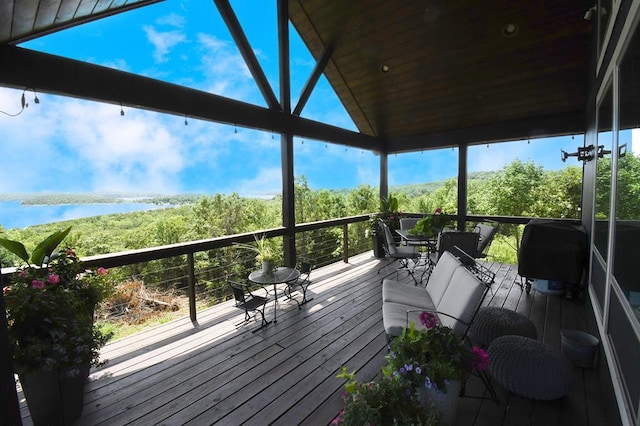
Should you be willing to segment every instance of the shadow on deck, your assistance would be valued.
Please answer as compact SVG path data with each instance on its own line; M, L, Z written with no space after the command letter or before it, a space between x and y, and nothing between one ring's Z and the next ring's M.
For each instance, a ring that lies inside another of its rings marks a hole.
M304 424L328 425L342 407L343 381L335 378L343 364L356 371L358 380L371 380L380 370L386 350L386 340L382 324L380 275L376 273L382 262L368 253L350 258L350 264L339 262L313 271L308 296L314 298L300 310L294 302L280 301L277 322L253 334L256 322L236 328L244 315L229 301L198 313L198 324L192 324L187 317L111 343L101 351L108 364L92 372L86 388L84 409L77 425L174 424L208 425L217 423L228 425ZM461 398L456 423L460 425L574 424L587 425L603 424L604 415L601 407L597 372L575 367L571 392L560 400L549 402L533 401L511 394L495 383L499 399L497 403L486 398L486 391L479 379L472 378L467 385L467 393L482 398ZM561 328L587 330L584 303L521 290L516 265L488 264L496 274L496 281L484 305L506 307L529 317L537 327L539 339L559 349ZM24 425L31 424L26 405L21 399Z

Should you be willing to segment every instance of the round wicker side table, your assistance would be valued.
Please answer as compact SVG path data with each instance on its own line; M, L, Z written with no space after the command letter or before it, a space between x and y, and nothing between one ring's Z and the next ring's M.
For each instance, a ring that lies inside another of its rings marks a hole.
M469 332L473 337L475 342L485 347L489 346L493 340L499 337L509 335L515 335L528 337L533 339L537 339L537 330L534 324L526 317L514 311L500 307L486 307L479 310L471 325Z

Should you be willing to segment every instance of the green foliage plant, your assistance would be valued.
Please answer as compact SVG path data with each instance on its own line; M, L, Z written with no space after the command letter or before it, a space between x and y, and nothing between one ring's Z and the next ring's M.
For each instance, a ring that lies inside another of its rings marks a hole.
M370 232L374 235L379 234L382 232L379 221L380 219L392 229L399 229L399 221L402 217L402 213L398 209L398 198L390 194L388 197L381 197L380 202L380 212L370 216L369 223Z
M436 208L433 214L426 216L419 220L413 228L409 229L408 233L411 235L424 235L430 237L434 237L444 228L452 223L453 221L452 217L447 213L443 213L441 208Z
M111 336L101 331L93 322L94 306L108 296L111 287L106 269L100 268L94 271L83 269L73 249L57 250L58 246L70 231L70 227L62 231L56 231L40 243L30 255L22 242L0 238L0 245L21 258L27 264L16 270L9 285L2 289L6 304L9 340L16 372L20 375L37 370L51 371L56 369L64 374L75 376L80 373L80 368L100 364L99 350Z
M346 367L342 367L341 373L336 378L346 379L345 390L343 395L344 407L331 424L348 426L375 425L439 425L439 416L437 410L431 405L423 406L418 400L416 395L401 378L391 377L380 377L373 381L367 382L359 382L355 380L355 372L349 373Z
M238 247L250 250L256 253L256 257L255 257L258 262L269 261L273 261L275 258L275 252L272 247L270 242L264 234L260 237L254 234L255 244L256 245L240 243L235 243Z

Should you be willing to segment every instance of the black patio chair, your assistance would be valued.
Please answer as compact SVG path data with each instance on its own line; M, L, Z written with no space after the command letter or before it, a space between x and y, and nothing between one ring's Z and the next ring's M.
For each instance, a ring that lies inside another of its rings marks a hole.
M229 280L228 283L233 292L235 301L235 307L244 311L245 315L244 321L235 326L238 326L249 321L253 316L254 320L258 312L261 316L261 326L257 329L253 331L254 333L261 329L271 322L266 320L265 313L266 304L269 300L267 296L268 292L263 286L262 288L265 292L265 296L255 295L252 291L249 285Z
M306 295L308 286L311 284L310 278L310 274L314 267L314 264L308 260L299 260L298 270L300 271L300 277L294 281L288 282L284 291L285 297L296 302L300 310L303 304L305 304L314 298L307 299ZM302 301L297 301L291 294L297 290L300 290L302 294Z
M383 245L387 257L393 259L393 263L397 261L401 265L396 269L406 268L410 275L417 286L418 282L414 276L413 270L410 266L409 261L412 260L414 269L422 255L414 246L410 246L396 245L389 227L382 221L379 222L384 234ZM385 264L378 269L377 273L380 273L381 270L386 268L391 264ZM395 272L394 270L391 274Z
M475 258L483 258L487 257L487 252L490 245L493 239L497 232L498 228L498 222L493 222L491 223L479 223L475 226L474 231L479 234L479 238L477 247L474 254L472 256Z
M449 251L453 253L453 248L457 247L465 253L469 253L472 257L476 251L479 239L479 234L475 232L444 231L439 233L436 251L429 254L430 258L430 264L435 265L440 257L445 251Z

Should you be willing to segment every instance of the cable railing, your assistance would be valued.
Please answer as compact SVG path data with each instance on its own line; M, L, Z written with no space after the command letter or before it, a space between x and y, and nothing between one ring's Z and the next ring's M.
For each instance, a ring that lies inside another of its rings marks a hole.
M188 242L87 257L80 259L87 268L105 267L111 269L120 283L126 283L123 291L138 289L143 294L132 297L120 295L121 302L116 298L108 308L109 314L118 317L131 310L130 303L144 303L152 307L171 310L175 309L175 299L179 300L177 310L187 301L191 320L197 321L197 311L227 300L232 296L226 282L231 279L246 280L250 272L256 269L255 253L237 246L238 243L253 243L256 235L271 239L279 249L279 257L275 263L284 264L283 242L287 235L284 226L245 233ZM368 231L369 215L354 216L295 225L296 259L310 260L318 267L341 261L348 262L349 257L371 250L372 241ZM503 223L525 224L530 218L470 216L466 220L476 222L488 219ZM3 275L9 274L15 267L2 270Z
M195 241L87 257L80 259L86 268L108 267L121 283L127 283L123 287L132 291L143 285L142 296L121 295L121 303L113 302L107 309L117 317L131 310L127 303L144 303L173 309L173 304L163 294L177 295L179 300L188 300L191 321L197 321L197 311L231 298L227 283L228 279L245 279L256 268L255 253L236 245L252 243L257 235L273 240L275 245L280 248L279 258L275 261L284 264L282 249L287 229L280 227L251 232ZM312 260L317 267L343 260L347 262L349 257L372 249L371 238L364 232L369 214L302 224L295 226L296 258ZM4 275L11 270L3 270Z

